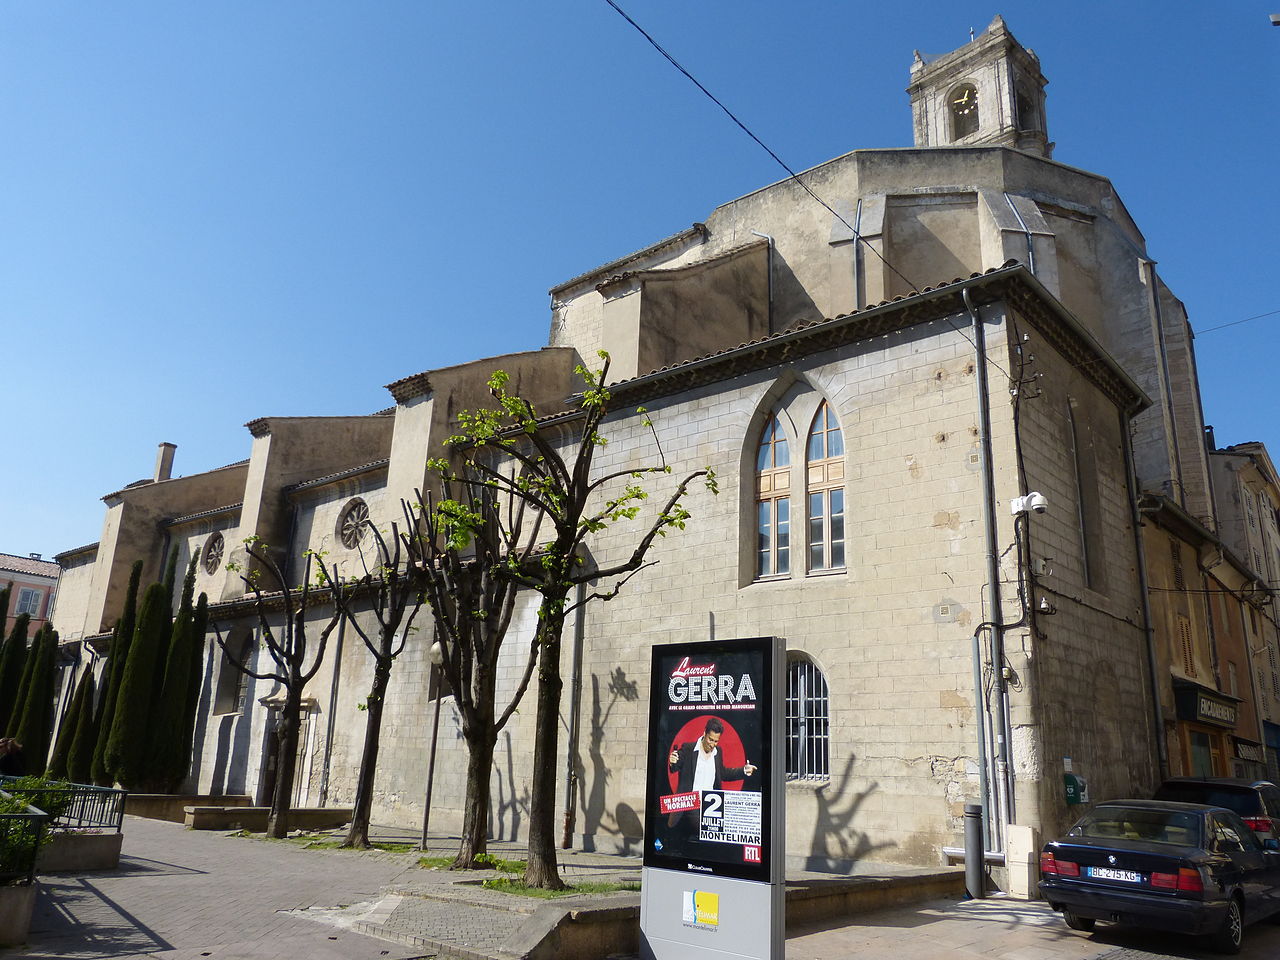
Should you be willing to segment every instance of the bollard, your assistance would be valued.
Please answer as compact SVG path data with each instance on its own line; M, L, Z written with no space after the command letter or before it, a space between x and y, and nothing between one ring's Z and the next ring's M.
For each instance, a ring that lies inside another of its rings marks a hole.
M964 834L966 891L971 899L985 899L985 855L983 837L982 806L978 804L966 804L964 808Z

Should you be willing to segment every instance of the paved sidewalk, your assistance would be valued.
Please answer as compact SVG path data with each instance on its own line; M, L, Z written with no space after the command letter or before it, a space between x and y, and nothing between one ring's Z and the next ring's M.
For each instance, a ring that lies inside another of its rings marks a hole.
M346 852L317 851L193 831L168 822L126 817L124 853L119 871L42 877L27 948L0 952L0 958L33 960L150 957L160 960L269 960L306 957L316 960L389 960L423 956L423 952L279 912L378 901L381 888L411 868L406 862Z
M994 897L983 901L935 902L859 915L843 921L790 931L786 945L786 960L847 960L853 958L904 960L1114 960L1163 960L1167 958L1212 958L1218 956L1190 938L1119 925L1100 924L1094 934L1074 933L1047 904ZM1265 922L1247 927L1241 958L1248 960L1273 960L1280 955L1280 927Z
M157 960L293 960L405 960L410 957L489 957L544 901L511 897L470 885L492 872L460 873L419 868L417 853L331 851L187 830L178 824L128 817L125 826L124 855L120 871L42 878L30 944L21 950L0 951L0 960L117 960L141 956ZM1092 936L1070 931L1045 904L996 898L974 902L939 901L864 914L791 930L786 947L787 960L936 960L1148 960L1211 957L1188 939L1104 924ZM562 874L568 879L639 879L639 860L562 850ZM1280 926L1264 924L1249 927L1241 957L1253 960L1280 957ZM493 843L492 852L512 859L524 854L520 844ZM439 837L431 853L452 855L457 841ZM607 894L617 904L637 902L637 893ZM416 841L416 837L380 830L379 838ZM601 903L607 898L594 896L556 900ZM376 932L391 939L376 939L361 933Z

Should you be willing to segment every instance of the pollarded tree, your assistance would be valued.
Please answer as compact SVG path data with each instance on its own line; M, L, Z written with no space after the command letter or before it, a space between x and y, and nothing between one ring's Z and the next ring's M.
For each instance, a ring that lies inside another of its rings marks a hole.
M519 593L519 584L503 572L507 565L527 563L536 552L539 515L521 501L505 498L484 483L455 481L446 467L437 463L441 486L439 498L429 495L425 503L407 509L409 529L416 532L404 539L414 569L420 573L442 655L441 669L454 695L468 756L464 814L459 850L452 868L473 869L479 856L487 852L493 758L498 735L513 714L529 684L536 658L537 646L532 645L521 681L504 706L497 701L498 661ZM504 498L509 510L500 509Z
M370 847L368 836L386 693L396 658L402 652L424 602L421 573L413 564L402 562L405 553L398 524L391 523L389 538L367 520L361 536L376 541L376 552L381 561L374 570L366 567L363 576L331 590L334 603L367 648L374 661L374 670L370 690L363 704L367 722L351 823L342 846L361 849ZM337 577L319 554L315 558L321 582L333 584ZM367 628L358 615L361 610L368 610L373 623Z
M152 762L151 747L154 730L155 682L157 663L163 661L170 632L170 597L164 583L153 583L144 592L133 637L130 644L105 757L106 766L116 780L129 790L151 792L159 785Z
M29 656L34 664L21 707L21 719L17 722L14 735L22 745L29 770L43 773L49 752L54 716L54 697L58 634L47 621L33 643Z
M104 688L99 700L95 725L97 737L92 765L92 778L94 783L101 786L109 786L115 781L106 759L107 747L114 721L119 692L136 624L137 601L143 564L140 560L132 564L125 601L121 616L113 628L108 662L105 669Z
M246 552L255 565L247 571L237 565L228 568L237 571L252 595L263 644L275 668L269 672L254 671L238 651L232 651L215 623L216 642L234 668L256 679L273 680L285 689L285 697L276 731L279 745L277 773L267 832L272 838L282 838L287 834L297 755L303 690L322 665L329 635L343 618L340 603L330 603L330 592L351 588L333 582L313 584L314 554L307 552L302 585L296 588L289 584L284 573L258 538L252 537L245 540ZM329 603L331 615L321 624L313 651L309 635L308 617L318 603ZM262 570L274 589L269 595L261 589ZM272 607L280 609L283 616L273 624Z
M595 453L607 442L600 429L610 410L610 393L604 386L609 366L608 355L602 352L603 368L596 372L576 368L587 387L574 414L541 422L530 402L506 391L508 377L500 371L490 379L490 389L500 409L468 412L460 416L461 430L449 443L463 452L463 467L457 472L441 461L433 465L456 484L472 489L485 489L539 515L536 553L509 550L497 571L540 596L534 643L538 656L538 686L526 882L530 887L562 888L555 853L554 819L560 700L563 686L560 661L563 630L567 616L590 601L613 599L628 579L653 561L645 560L656 539L672 529L682 529L690 515L683 503L691 485L701 477L710 491L716 492L715 475L708 469L693 471L676 484L662 507L644 521L643 531L626 559L600 568L584 561L595 539L620 521L639 518L648 495L641 485L643 478L672 474L668 464L632 467L597 475L593 467ZM469 519L462 504L456 508L458 524L479 529L484 518ZM556 438L571 430L574 440L564 445ZM653 429L646 416L642 423Z

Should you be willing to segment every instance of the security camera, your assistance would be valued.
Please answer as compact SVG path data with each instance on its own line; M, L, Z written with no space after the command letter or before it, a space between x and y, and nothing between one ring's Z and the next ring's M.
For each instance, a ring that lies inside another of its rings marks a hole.
M1024 514L1030 511L1041 515L1047 511L1048 501L1044 495L1038 492L1032 492L1020 497L1014 498L1010 503L1011 513L1015 515Z

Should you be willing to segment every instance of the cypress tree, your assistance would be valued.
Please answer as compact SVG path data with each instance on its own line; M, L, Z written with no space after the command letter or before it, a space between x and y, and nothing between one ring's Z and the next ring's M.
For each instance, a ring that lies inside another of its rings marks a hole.
M192 763L195 725L199 705L204 666L205 639L207 634L209 619L207 594L201 592L195 608L191 633L192 639L192 651L187 696L184 713L181 740L182 755L179 765L184 772L190 771Z
M135 628L137 598L142 568L142 561L136 561L132 567L124 606L121 617L114 629L109 661L106 667L105 686L99 705L99 714L96 720L97 739L92 764L92 778L95 785L110 786L113 782L112 772L106 760L107 744L113 723L118 696L128 652Z
M16 705L27 659L26 629L29 618L25 615L19 615L0 652L0 735L7 735L9 720L13 713Z
M178 549L176 546L167 559L163 581L171 612L174 595L178 557ZM196 558L192 557L193 564Z
M172 789L186 776L185 762L187 752L182 747L191 671L191 661L195 655L193 630L194 618L192 603L197 558L193 556L187 572L178 614L173 624L161 683L151 726L153 737L151 752L155 777Z
M43 772L49 752L54 716L54 696L58 635L47 622L33 644L30 656L34 663L22 708L21 717L14 736L22 744L28 770L36 773Z
M5 710L6 717L3 729L3 736L14 736L20 721L22 709L25 702L36 660L34 642L28 648L27 637L30 618L26 613L18 615L9 642L16 642L22 652L22 666L20 678L14 698Z
M92 665L86 665L62 721L48 767L48 774L52 779L69 780L69 761L72 744L80 724L80 718L86 710L92 712Z
M95 683L92 662L86 670L81 682L87 684L85 696L73 735L68 757L67 772L68 778L74 783L87 784L91 781L93 755L96 739Z
M105 756L106 766L121 784L130 790L153 789L157 779L150 761L152 726L156 696L154 685L158 662L164 658L171 630L169 597L163 583L154 583L144 593L118 694L116 708Z

